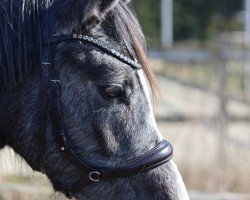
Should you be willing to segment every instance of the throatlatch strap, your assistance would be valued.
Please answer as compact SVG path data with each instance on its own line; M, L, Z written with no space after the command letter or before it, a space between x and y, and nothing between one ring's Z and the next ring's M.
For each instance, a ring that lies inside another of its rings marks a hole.
M39 140L38 149L38 156L39 170L44 173L44 163L45 143L46 123L47 115L46 117L47 111L48 92L49 84L49 76L51 68L51 63L54 58L55 57L51 55L51 45L42 45L42 54L41 73L41 77L40 96L39 94L40 101L39 108L40 108L39 112L40 114L39 118L40 122L38 136ZM55 34L56 15L55 11L56 7L54 4L43 12L43 28L42 26L43 33L42 31L43 38L48 38Z
M41 78L40 97L40 106L39 104L40 112L40 121L38 137L39 137L38 150L38 159L40 171L44 173L45 172L44 167L44 162L45 144L45 139L46 127L46 123L47 103L48 93L47 95L48 87L48 80L49 74L48 72L49 68L47 64L43 64L41 70Z

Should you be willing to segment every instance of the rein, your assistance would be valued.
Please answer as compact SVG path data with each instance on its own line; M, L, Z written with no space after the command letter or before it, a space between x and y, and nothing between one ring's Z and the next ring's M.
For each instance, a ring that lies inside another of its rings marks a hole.
M53 134L61 154L83 173L82 174L78 181L69 188L68 188L63 191L67 198L71 198L81 191L86 186L97 182L111 180L118 178L125 177L141 173L157 167L169 161L172 157L173 149L171 144L165 140L161 142L155 147L144 154L121 166L112 168L104 168L93 165L79 155L70 141L68 136L66 127L64 123L63 114L61 103L61 84L59 76L59 71L54 63L55 53L55 47L57 43L76 41L87 42L114 57L127 64L134 69L137 70L142 68L141 66L137 61L127 57L113 49L109 49L108 45L100 41L89 36L78 34L74 34L71 36L52 36L56 33L55 26L55 13L47 11L45 14L43 30L43 45L42 54L41 77L40 108L40 117L38 155L38 159L40 171L44 172L45 135L46 131L47 110L48 104L48 94L50 90L52 112L50 115L53 127Z

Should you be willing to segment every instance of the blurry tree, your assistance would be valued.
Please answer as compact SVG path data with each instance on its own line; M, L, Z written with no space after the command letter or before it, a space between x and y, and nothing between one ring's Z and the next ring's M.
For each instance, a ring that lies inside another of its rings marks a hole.
M231 27L236 24L235 16L238 11L242 9L243 0L212 0L208 1L200 0L188 0L190 1L182 0L174 0L174 31L175 39L199 38L202 39L206 38L212 33L219 30L221 31L234 29ZM234 28L238 28L235 25Z
M135 6L136 13L142 26L142 28L144 32L147 37L148 41L150 45L160 44L160 27L161 22L160 15L161 17L160 10L161 0L134 0L133 2L134 8Z
M201 0L191 0L187 1L183 0L175 0L174 3L174 33L175 39L184 39L191 38L195 37L204 38L206 34L206 29L208 25L210 19L211 14L212 15L216 8L215 4L216 0L205 1Z
M216 31L221 30L232 30L239 29L240 25L235 19L235 14L243 8L243 0L211 0L207 1L201 0L174 0L174 33L175 39L179 40L193 38L205 39L206 38ZM159 41L160 35L160 0L134 0L133 3L135 7L136 12L142 25L144 31L147 36L156 43L160 42Z

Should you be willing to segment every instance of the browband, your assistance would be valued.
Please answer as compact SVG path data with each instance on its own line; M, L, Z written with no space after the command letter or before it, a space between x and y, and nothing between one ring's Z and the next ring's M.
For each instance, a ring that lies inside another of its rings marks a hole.
M53 36L47 39L43 40L43 45L48 45L55 44L67 41L80 41L89 43L95 46L114 57L127 64L131 66L132 68L137 69L142 69L142 68L141 64L136 60L137 59L133 60L118 51L114 49L111 49L108 44L105 43L100 40L94 38L86 35L78 34L74 34L71 36L66 35L60 36Z

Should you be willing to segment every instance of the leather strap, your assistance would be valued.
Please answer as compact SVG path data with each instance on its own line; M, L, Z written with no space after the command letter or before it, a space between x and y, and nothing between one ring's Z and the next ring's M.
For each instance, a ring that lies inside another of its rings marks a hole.
M44 173L45 172L44 165L45 142L46 124L47 103L48 93L47 95L48 87L49 69L51 64L50 49L48 46L43 46L42 51L41 75L40 96L40 106L39 104L40 122L38 136L38 142L39 140L38 149L38 160L40 171ZM50 26L48 21L44 20L43 23L43 38L46 38L50 36ZM46 10L43 14L43 19L47 19L51 18L49 16L49 12Z
M43 159L45 151L45 142L46 124L46 120L47 106L47 102L48 94L47 96L48 84L48 76L49 78L48 69L49 71L48 66L47 64L42 64L41 71L41 77L40 96L40 103L39 107L40 111L39 110L40 116L40 120L38 136L39 137L38 140L39 141L38 146L38 158L40 171L44 173L45 172L44 167L44 161Z
M152 149L144 154L127 163L123 166L108 170L101 171L101 178L105 180L108 179L112 179L119 178L125 176L130 176L135 174L144 172L157 167L169 161L172 157L173 150L171 144L165 140L164 140Z
M45 143L46 123L47 115L46 117L47 111L48 92L49 86L49 80L50 72L52 64L54 58L53 51L54 53L54 48L53 44L51 45L42 45L42 53L41 74L40 99L39 111L40 115L40 122L38 136L39 140L38 149L38 159L39 167L40 171L44 173L45 172L44 163ZM42 28L43 32L42 31L43 38L48 38L55 34L56 32L56 26L55 28L56 20L56 5L54 2L49 8L45 9L42 15L43 19L43 24Z
M95 167L92 168L92 172L90 172L86 175L81 177L73 186L71 189L64 191L67 197L68 196L73 196L81 191L83 187L87 185L92 184L95 182L104 181L110 180L118 178L125 177L137 174L153 169L166 163L171 159L173 154L173 150L172 146L168 141L164 140L155 147L144 154L134 159L122 166L113 168L106 169ZM90 180L91 173L96 175L95 176L95 180ZM82 167L84 166L83 164Z
M107 53L113 57L114 57L126 64L130 65L131 68L138 69L142 69L142 67L139 62L135 59L132 59L126 56L120 52L114 49L110 48L108 44L103 42L102 41L86 35L78 34L74 34L71 36L72 35L56 36L50 37L43 40L43 45L47 45L56 44L63 42L70 41L79 41L87 43L89 43L94 46L102 50L102 51Z

